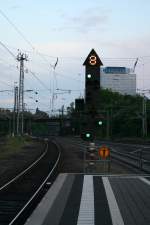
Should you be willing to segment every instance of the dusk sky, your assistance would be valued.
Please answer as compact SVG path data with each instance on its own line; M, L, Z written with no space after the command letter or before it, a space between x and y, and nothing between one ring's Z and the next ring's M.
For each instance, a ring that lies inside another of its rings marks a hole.
M84 60L92 48L96 50L105 66L125 66L133 68L136 58L139 58L135 72L137 73L137 89L150 89L150 0L128 0L124 1L116 0L97 0L93 1L87 0L78 0L74 1L64 0L28 0L24 1L14 0L1 0L0 13L0 18L1 34L0 41L17 57L18 49L27 54L29 61L25 62L25 68L29 69L25 76L25 90L31 89L35 92L25 94L26 109L34 109L38 107L43 110L50 112L50 98L52 94L58 92L59 94L55 95L54 104L54 109L59 109L63 104L66 107L77 97L84 95L84 68L82 64ZM10 90L7 92L0 92L0 107L4 107L13 108L13 94L11 90L13 90L14 82L18 82L19 78L19 71L17 68L18 63L4 47L0 44L0 90ZM29 71L32 71L42 82L37 81ZM58 91L55 89L71 90L71 92L62 94L63 91ZM58 56L58 63L54 71L51 65L56 63ZM38 103L34 102L38 98ZM34 94L37 90L37 95Z

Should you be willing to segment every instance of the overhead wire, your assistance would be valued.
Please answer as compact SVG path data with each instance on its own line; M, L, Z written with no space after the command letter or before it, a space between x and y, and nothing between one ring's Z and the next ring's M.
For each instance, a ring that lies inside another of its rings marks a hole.
M30 70L28 70L33 76L36 80L38 80L40 84L48 90L50 90L45 84L44 82L37 77L35 73Z
M120 62L120 60L133 60L137 59L132 57L128 58L124 57L121 58L117 57L119 58L114 58L108 57L110 58L102 58L108 60L111 62L111 61L115 61L116 64L117 61ZM61 73L59 73L55 71L55 80L57 84L57 80L56 75L63 77L67 79L78 81L78 80L69 76L65 75ZM8 52L16 59L15 55L13 54L7 46L2 43L3 47L6 47L4 48L8 50L6 51L10 51ZM50 63L45 59L45 58L44 56L44 62L46 60L46 62ZM53 68L55 67L51 65L52 69ZM40 55L43 55L43 53L40 53ZM32 47L34 48L33 45Z
M34 76L45 88L49 90L49 88L34 74L36 73L34 73L31 71L29 72L33 75L34 75ZM55 71L55 74L59 76L63 76L67 78L67 79L71 79L77 81L79 81L77 79L67 76L63 74L57 73ZM13 54L7 46L2 43L1 43L4 48L5 46L5 50L6 48L8 52L16 59L15 55Z
M40 52L36 50L32 43L29 41L23 33L8 17L0 8L0 13L7 21L16 31L32 49L35 52L46 62L47 62L50 67L54 69L54 66L50 63L49 62L44 56L51 57L57 58L54 56L50 56ZM113 61L111 62L115 61L115 63L117 62L124 61L122 62L134 60L137 58L129 57L119 57L113 58L109 57L109 58L102 57L102 59L110 62ZM29 71L40 83L43 87L45 87L49 92L50 90L50 88L49 88L38 78L34 72L30 71ZM16 61L16 57L5 44L0 41L0 43L9 53ZM58 73L55 72L55 76L56 84L57 86L57 79L56 75L66 77L68 79L78 81L78 80L68 76ZM82 57L70 57L72 56L65 57L59 56L59 58L63 58L67 59L67 58L71 60L74 59L85 59ZM146 58L150 57L150 56L142 56L138 58Z
M16 25L12 22L4 12L0 9L0 13L8 22L16 31L24 40L25 41L27 42L29 46L33 49L34 52L35 50L35 48L32 44L25 36L20 30L21 29L18 29ZM54 71L55 69L55 64L54 66L45 58L46 57L42 55L37 51L36 51L43 60L47 62L49 66L53 68ZM43 86L47 88L45 84L35 75L35 72L34 74L31 70L30 72ZM57 79L55 75L55 77L57 83Z
M38 80L42 86L44 86L46 89L47 90L49 91L49 88L43 83L41 79L37 77L35 73L30 70L28 70L34 77L34 79L35 77L37 81ZM9 64L9 66L13 67L14 68L18 68L14 65ZM26 67L26 69L27 69L27 68ZM6 84L6 83L5 82L5 84ZM10 85L9 84L9 86L10 86Z
M4 47L5 49L6 51L7 49L7 53L8 51L10 55L16 60L17 60L16 57L5 44L1 41L0 40L0 45Z
M39 54L50 58L54 58L56 59L57 57L60 59L77 60L85 60L86 56L85 57L71 56L63 56L59 55L59 57L58 55L56 56L47 54L39 51L35 51L35 53L39 55ZM118 61L122 60L126 61L130 60L134 60L138 57L101 57L102 60L120 60ZM148 56L137 56L140 58L150 58L150 55L146 55ZM10 48L14 49L18 49L18 48L13 46L7 45ZM30 53L31 53L34 51L22 49L24 51ZM32 44L32 49L35 49L36 50L34 46ZM49 61L45 58L45 59L47 62Z
M13 92L13 90L0 90L0 92Z
M45 87L45 88L49 90L49 88L41 81L43 80L41 80L37 77L35 73L30 70L28 71L39 81L41 85ZM5 44L0 41L0 44L10 53L12 57L16 60L16 57ZM8 64L11 66L17 67L14 65ZM2 83L7 84L5 82ZM6 84L9 86L11 85ZM0 9L0 11L1 11L1 10ZM2 82L2 81L1 80L1 82Z
M54 58L57 59L57 58L61 59L76 60L76 59L81 60L85 60L86 57L68 56L55 56L44 53L37 50L36 50L34 46L32 46L32 50L34 47L35 52L34 50L34 53L39 55L41 56L45 56L50 58ZM117 61L115 62L119 61L118 62L122 61L124 62L134 60L132 61L136 60L137 57L101 57L101 60L112 61ZM7 45L6 47L18 50L18 48L16 47ZM138 56L139 60L141 58L150 58L150 56ZM25 50L22 50L29 53L33 53L33 51L23 49ZM45 62L49 64L49 60L48 62L47 58L43 57L45 58L43 58ZM51 67L54 68L54 65L51 64Z
M53 65L50 63L49 62L46 58L42 55L41 54L33 45L26 37L20 29L18 29L18 28L8 17L0 8L0 13L7 21L16 31L23 39L32 49L34 51L36 51L39 56L45 61L53 68Z
M32 49L34 49L33 45L31 43L20 30L21 29L18 29L16 25L12 22L4 12L0 9L0 13L7 21L16 31L24 40L25 41L29 44Z

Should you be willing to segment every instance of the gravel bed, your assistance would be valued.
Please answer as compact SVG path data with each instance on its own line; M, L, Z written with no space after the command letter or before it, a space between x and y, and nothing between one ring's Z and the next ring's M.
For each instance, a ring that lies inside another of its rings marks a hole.
M21 151L16 153L17 154L7 155L9 156L1 159L0 160L0 187L18 174L26 168L33 162L41 155L45 148L45 144L40 142L34 141L32 143L27 146L23 147Z

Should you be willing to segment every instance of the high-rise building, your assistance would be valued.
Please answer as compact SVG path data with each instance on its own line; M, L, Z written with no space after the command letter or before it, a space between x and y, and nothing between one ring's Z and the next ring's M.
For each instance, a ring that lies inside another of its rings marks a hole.
M101 74L100 79L101 87L105 89L107 89L106 88L119 93L124 94L135 95L136 93L136 74L131 71L133 70L125 67L104 67L102 68L101 69Z

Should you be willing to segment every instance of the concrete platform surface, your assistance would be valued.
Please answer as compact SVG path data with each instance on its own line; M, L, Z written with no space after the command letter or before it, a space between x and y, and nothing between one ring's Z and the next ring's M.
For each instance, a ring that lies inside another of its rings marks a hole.
M55 182L45 196L28 220L26 221L25 225L150 225L150 181L149 177L139 176L104 176L94 175L72 174L60 174L57 178Z

